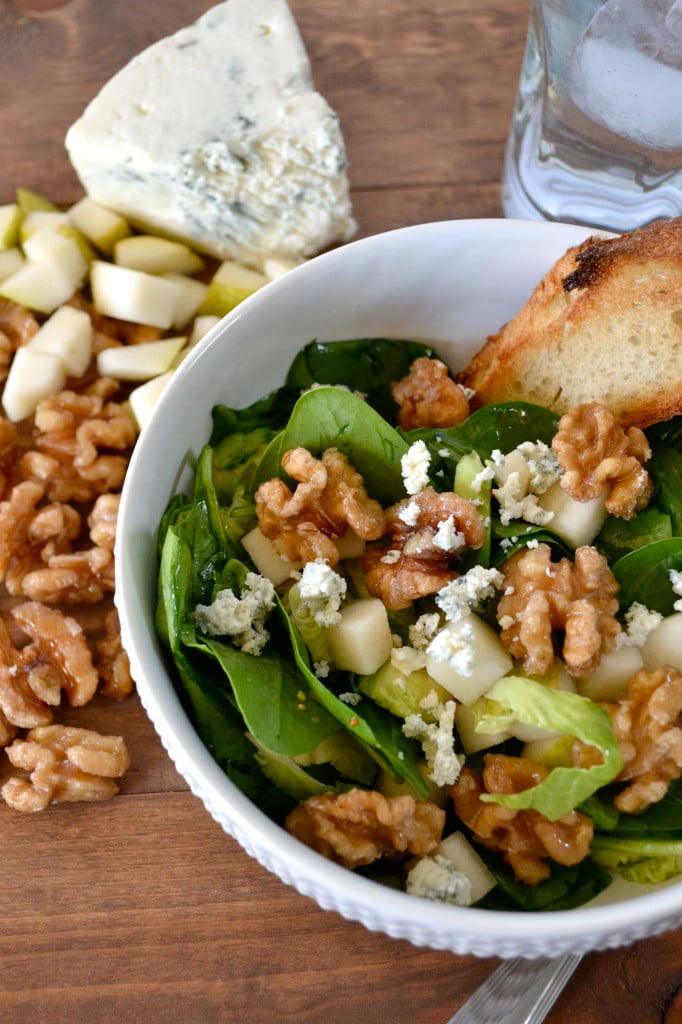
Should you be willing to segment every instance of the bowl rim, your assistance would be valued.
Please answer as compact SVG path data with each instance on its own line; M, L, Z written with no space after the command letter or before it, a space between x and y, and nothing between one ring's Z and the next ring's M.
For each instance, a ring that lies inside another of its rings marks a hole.
M552 942L552 950L580 948L585 951L626 943L682 923L682 880L650 892L638 892L618 901L544 913L454 906L421 899L417 905L414 895L382 885L335 864L298 841L264 813L227 777L199 738L173 684L156 637L150 639L156 650L156 662L149 665L140 653L145 650L141 602L132 562L121 555L128 542L129 522L134 520L134 490L154 466L149 452L162 442L163 409L169 409L205 354L230 337L233 326L249 316L252 310L271 302L292 280L316 275L318 268L352 260L356 252L390 247L393 239L447 235L465 226L485 234L524 232L542 237L566 238L566 247L586 237L606 234L580 225L498 218L433 221L366 236L317 256L268 284L229 313L197 344L166 387L151 420L134 449L122 491L116 542L115 603L120 616L122 637L143 707L178 771L217 822L256 860L302 894L313 897L320 906L393 936L406 938L416 944L485 956L543 955L543 943ZM487 943L478 949L477 940ZM513 944L510 953L504 943Z

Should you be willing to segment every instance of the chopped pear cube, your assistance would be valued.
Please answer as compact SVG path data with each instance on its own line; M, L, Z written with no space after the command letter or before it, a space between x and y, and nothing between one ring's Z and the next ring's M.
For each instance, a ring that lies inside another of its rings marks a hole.
M447 835L429 856L441 855L451 862L456 869L468 877L471 883L471 901L472 905L479 901L498 884L480 856L462 833L458 832Z
M176 330L183 330L195 316L204 299L208 289L208 285L193 278L180 273L171 272L161 275L165 279L176 283L181 287L182 291L179 297L174 316L172 327Z
M54 354L33 349L25 345L17 350L12 361L2 396L2 404L7 418L13 422L19 421L32 414L42 400L58 392L63 388L66 378L66 372L62 360Z
M645 668L649 670L668 664L682 672L682 612L676 612L664 618L659 625L650 632L642 649L642 655Z
M36 311L49 314L65 303L83 284L87 275L88 265L74 240L46 228L45 245L41 259L29 259L15 272L0 283L0 295Z
M471 883L471 903L476 903L497 886L494 875L489 871L481 858L476 852L467 838L461 833L453 833L439 842L437 846L430 856L434 857L438 854L451 862L457 870L465 874Z
M173 375L173 371L169 371L151 379L133 389L129 396L129 406L139 431L143 430L150 420L155 407L158 400Z
M19 248L14 247L6 249L0 249L0 283L20 269L24 262L23 256Z
M263 269L266 276L270 279L275 279L281 276L300 265L306 261L301 260L273 257L265 259L263 263Z
M91 242L105 255L110 256L113 252L114 246L117 242L131 234L131 229L127 221L119 214L100 204L90 197L86 195L74 205L68 212L69 221Z
M16 199L22 213L25 216L33 210L57 211L58 207L50 200L38 193L24 188L18 188L16 191Z
M294 572L301 569L302 565L281 556L270 539L265 536L258 527L256 527L241 538L241 543L260 574L268 579L276 586L289 579Z
M164 373L171 369L179 353L186 343L186 338L182 336L132 345L115 346L102 350L97 357L97 367L100 375L113 377L120 380L145 381Z
M176 309L182 294L182 287L177 282L166 280L160 277L103 261L95 261L91 266L91 284L94 304L99 313L125 320L167 329L172 326Z
M22 215L18 203L8 204L0 205L0 250L13 249L17 244L19 240L19 229L22 219Z
M334 666L339 669L364 675L368 675L376 671L390 656L393 646L391 631L385 606L379 599L371 598L353 601L342 608L339 621L328 627L327 635Z
M51 353L62 360L67 376L80 377L89 366L92 354L92 341L93 331L91 318L88 313L70 306L62 306L53 313L28 343L28 347L37 351Z
M234 261L226 260L218 267L210 283L205 297L199 310L199 314L211 314L222 317L251 295L268 283L269 279L263 274Z
M190 348L197 344L210 330L220 322L220 317L213 315L203 315L195 317L189 339L188 346Z
M558 481L538 498L538 504L544 509L553 513L553 517L547 524L549 529L576 547L590 544L600 531L608 515L606 508L606 494L586 502L575 501L563 488Z
M477 710L485 710L486 699L483 695L471 705L457 704L455 715L455 724L464 752L470 754L495 746L510 738L511 732L507 729L493 733L476 732Z
M150 273L163 273L172 272L184 274L196 273L203 269L204 261L191 249L185 244L156 236L139 234L130 236L119 241L114 245L114 262L119 265Z
M642 653L637 645L627 644L616 649L602 656L599 666L586 676L578 680L577 689L580 694L597 702L618 700L631 676L641 669L644 664Z
M496 631L477 615L472 613L454 622L448 622L432 641L427 651L426 667L429 674L463 704L471 705L498 679L507 674L513 667L512 658L502 644Z
M33 210L25 215L20 225L20 239L23 246L36 233L47 228L54 231L63 226L69 223L67 214L63 212L55 210Z

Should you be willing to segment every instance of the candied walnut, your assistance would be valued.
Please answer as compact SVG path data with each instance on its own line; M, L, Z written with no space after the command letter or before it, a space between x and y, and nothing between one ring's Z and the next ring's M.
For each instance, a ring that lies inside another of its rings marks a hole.
M14 739L18 731L17 727L10 723L0 708L0 748L5 747Z
M104 400L97 394L78 394L72 391L63 391L40 402L35 414L35 451L26 452L22 458L21 468L24 478L44 483L50 500L86 502L104 493L118 490L123 482L131 449L137 435L132 419L123 405ZM123 455L112 454L111 450L127 452Z
M651 451L645 435L638 427L631 427L625 430L619 425L613 413L605 406L595 402L583 404L561 418L558 429L551 446L564 470L560 485L576 501L587 502L607 492L606 508L612 515L628 519L647 506L653 492L653 484L643 464L651 457Z
M519 882L534 885L550 875L549 858L564 866L576 865L587 856L593 833L593 824L591 819L574 810L554 821L532 809L518 810L493 803L483 802L480 798L483 793L509 794L522 791L538 784L549 774L548 769L525 758L487 753L482 778L469 768L464 768L453 787L452 793L456 814L482 846L500 852Z
M70 551L81 530L81 520L78 512L69 505L53 502L40 508L35 507L43 495L42 485L27 481L15 485L6 501L0 503L0 578L4 578L5 585L9 593L16 596L23 593L22 586L24 578L36 568L44 566L54 554Z
M104 548L95 547L86 550L52 556L48 559L46 567L26 574L22 581L22 592L25 597L48 604L59 604L98 603L107 594L114 593L115 581L115 566L113 553Z
M15 606L11 612L13 618L32 642L21 650L23 664L28 671L36 671L45 665L49 666L52 678L56 677L71 706L82 706L94 696L98 683L98 676L92 662L92 656L82 629L75 619L65 615L57 609L50 608L38 602L32 601Z
M0 330L11 344L14 350L28 343L37 332L40 326L35 316L29 309L10 300L0 299Z
M133 691L134 685L130 672L130 662L121 642L119 617L116 609L112 609L104 616L104 634L96 643L98 657L96 668L102 683L100 690L103 696L115 700L122 700Z
M51 704L59 704L61 693L58 684L56 693L45 676L46 664L37 665L31 660L30 652L17 649L13 642L5 621L0 618L0 711L3 721L14 727L27 728L48 724L52 722Z
M44 809L51 803L100 800L109 799L119 791L114 779L122 777L131 762L122 737L101 735L91 730L55 725L33 728L23 740L16 740L5 750L12 765L29 773L29 779L14 777L7 781L0 792L5 801L14 809L25 812L36 812Z
M88 518L91 540L95 543L93 548L70 553L56 553L44 558L44 566L27 573L22 578L21 591L26 597L49 604L64 603L98 603L107 594L115 592L115 573L114 550L117 513L120 502L120 495L106 494L97 499Z
M682 776L682 728L679 723L682 712L682 674L671 666L662 666L652 671L640 670L631 677L624 692L617 701L603 705L609 714L625 761L624 766L617 780L630 783L615 798L616 808L625 813L639 813L665 796L671 781Z
M342 538L349 528L363 540L377 539L383 533L384 519L382 506L367 495L362 477L343 454L335 449L327 449L318 460L306 448L296 448L285 453L282 459L283 470L298 483L293 493L282 479L275 478L263 483L256 492L256 508L260 530L272 542L279 553L293 562L306 563L320 557L333 567L339 560L339 552L335 540Z
M444 427L456 425L464 421L469 416L469 404L463 389L450 376L446 365L440 359L421 357L414 361L407 376L391 385L392 397L399 407L397 420L400 427L407 431L420 427Z
M327 794L309 798L291 812L285 822L285 828L299 840L331 860L351 868L369 864L380 858L399 859L405 854L424 855L433 850L441 839L446 813L432 802L419 802L407 795L388 799L378 792L354 789L337 795Z
M19 482L20 478L18 470L17 429L15 425L4 417L0 417L0 498L4 498L13 485Z
M368 548L364 557L365 581L370 594L381 599L390 610L398 610L408 607L414 600L435 593L459 574L454 564L466 549L481 547L485 538L485 532L479 511L473 503L451 492L439 493L427 486L417 494L390 507L385 513L388 547L376 545Z
M585 675L598 665L603 654L613 650L621 628L616 618L618 585L605 560L594 547L586 546L576 549L574 564L566 558L552 563L550 546L542 543L535 548L526 548L512 556L501 566L505 579L497 612L501 639L514 658L522 660L526 672L540 676L548 672L555 656L554 631L564 630L562 655L569 673L575 676Z
M90 532L90 538L95 546L103 548L110 551L114 551L117 519L120 502L120 494L103 494L96 501L88 518L88 524Z

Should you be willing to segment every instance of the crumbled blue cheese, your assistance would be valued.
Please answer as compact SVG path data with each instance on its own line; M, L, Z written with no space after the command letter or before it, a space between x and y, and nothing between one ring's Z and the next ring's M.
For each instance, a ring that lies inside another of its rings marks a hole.
M401 458L401 467L404 484L406 491L409 495L416 495L429 484L429 469L431 458L425 442L419 439L412 444L408 450Z
M482 566L474 566L465 573L445 585L437 594L435 598L436 603L443 612L447 621L455 622L467 615L485 601L495 596L496 590L501 587L504 581L503 573L495 569L488 569Z
M450 515L447 519L441 520L433 537L433 543L435 547L447 552L454 552L460 550L465 544L465 538L462 532L457 529L454 522L454 516Z
M426 648L438 631L440 627L440 616L437 612L421 614L416 622L409 626L409 636L412 647L418 650L422 650Z
M139 226L183 239L221 259L232 258L258 266L274 259L296 262L352 235L356 227L352 217L344 143L337 116L313 84L309 60L293 16L285 0L227 0L208 10L198 21L142 51L104 86L66 135L66 150L86 192L97 201L122 213Z
M398 512L398 517L406 526L413 527L417 525L421 511L419 504L415 501L411 501Z
M465 873L457 869L451 860L441 854L421 857L407 875L406 882L406 891L410 894L434 901L461 906L470 906L472 902L472 882Z
M429 777L439 786L450 786L456 781L461 768L462 760L454 748L455 737L454 726L456 702L448 699L444 704L440 703L434 690L420 704L436 718L436 722L426 721L420 714L410 714L404 720L402 731L409 738L415 738L420 742L429 768Z
M644 646L651 632L658 627L664 617L659 612L647 608L643 603L633 602L624 614L626 629L616 637L616 646L634 645L638 647Z
M233 590L227 588L218 592L210 605L198 604L194 612L195 624L200 633L210 636L229 636L234 645L246 653L254 655L260 655L270 636L264 626L266 617L275 605L275 591L271 581L258 574L250 572L246 576L240 595L236 596Z
M552 520L554 513L541 507L538 500L562 475L562 469L552 449L541 441L529 442L521 444L505 455L498 450L493 451L491 456L494 479L498 481L498 487L492 489L492 493L500 505L500 518L503 525L508 525L512 520L519 519L538 525L545 525ZM519 460L521 455L523 472L512 468Z
M322 559L318 558L306 564L301 572L298 588L300 598L305 608L311 615L318 626L325 627L331 626L340 620L340 608L347 591L347 584L344 578L339 575Z
M427 649L427 654L434 659L448 664L459 674L466 677L472 676L475 668L475 656L473 627L466 620L455 633L446 628L439 631L430 642Z
M669 576L672 588L674 594L678 595L680 599L675 601L673 607L675 611L682 611L682 571L671 569L669 572Z
M426 667L426 653L422 650L418 650L410 646L406 645L398 648L394 648L391 653L391 663L394 668L407 676Z

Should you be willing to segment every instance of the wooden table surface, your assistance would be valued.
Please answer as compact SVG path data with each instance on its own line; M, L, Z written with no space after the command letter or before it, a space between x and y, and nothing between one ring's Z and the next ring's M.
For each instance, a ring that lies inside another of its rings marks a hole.
M69 717L81 724L126 736L133 762L118 797L101 805L65 805L28 817L0 806L1 867L0 1021L105 1024L125 1019L133 1024L195 1024L293 1021L312 1024L443 1024L497 963L422 949L370 932L314 905L255 863L216 825L171 765L135 696L120 705L96 703ZM316 82L340 116L349 155L354 205L360 235L429 220L501 216L498 182L524 42L527 0L290 0L311 56ZM81 194L62 145L65 131L100 85L136 51L192 20L211 5L205 0L11 0L0 3L0 203L11 201L16 185L38 190L65 205ZM548 1019L553 1024L671 1024L682 1021L682 933L672 933L627 948L587 956Z

